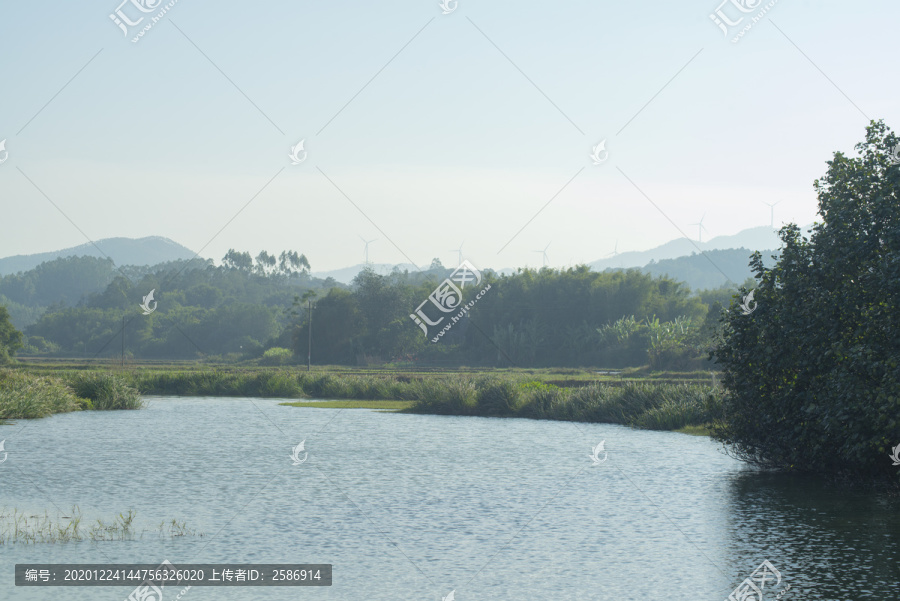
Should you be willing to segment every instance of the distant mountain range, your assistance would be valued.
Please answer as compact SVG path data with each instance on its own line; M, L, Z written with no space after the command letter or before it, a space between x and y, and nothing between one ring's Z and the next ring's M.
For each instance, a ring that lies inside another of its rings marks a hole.
M697 253L673 259L665 259L658 262L652 262L639 269L644 272L656 276L664 275L676 280L687 283L692 290L714 289L723 285L738 286L753 275L749 266L749 260L754 250L741 248L735 249L708 250L701 254ZM777 253L776 249L761 251L764 265L770 268L774 263L770 256Z
M714 250L737 249L746 249L763 251L779 248L781 243L776 231L766 225L743 230L734 235L726 236L719 236L705 242L700 242L682 238L676 239L649 250L624 252L608 258L595 261L588 264L593 270L600 271L610 268L646 267L651 261L658 262L688 256L694 253L704 252Z
M165 237L152 236L138 239L124 238L111 238L99 240L95 243L88 243L78 246L56 251L27 255L19 255L0 259L0 276L27 271L47 261L72 256L88 256L100 258L110 257L117 266L130 265L151 265L178 260L188 260L197 256L193 251Z
M687 283L694 289L715 288L730 281L739 285L751 275L747 262L753 251L762 251L767 264L771 264L770 255L780 247L780 241L775 230L766 226L747 229L730 236L719 236L705 242L692 241L685 238L676 239L649 250L623 252L588 264L594 272L610 269L636 268L654 275L667 275ZM154 265L170 261L191 259L196 256L193 251L165 237L154 236L139 239L111 238L58 251L9 257L0 259L0 276L29 270L46 261L62 257L74 256L111 257L116 265ZM313 277L323 279L331 278L346 285L366 266L359 264L351 267L311 273ZM387 275L394 269L418 271L412 264L389 264L379 263L369 265L376 273ZM514 268L493 269L500 274L516 273ZM801 229L804 233L810 230L808 226Z
M758 249L762 254L766 265L771 266L773 262L770 257L782 245L776 231L765 225L744 230L733 235L716 237L706 242L691 241L685 238L676 239L645 251L634 251L619 253L612 257L595 261L588 264L594 271L634 268L653 275L667 275L675 279L686 282L693 290L716 288L730 282L738 286L752 275L748 265L750 255ZM347 268L313 273L314 277L323 278L331 277L347 285L364 268L363 264ZM395 267L416 271L415 267L409 264L394 265L381 263L370 265L375 272L384 275L389 274ZM512 268L493 269L499 274L509 274L517 272ZM803 231L809 230L809 225Z

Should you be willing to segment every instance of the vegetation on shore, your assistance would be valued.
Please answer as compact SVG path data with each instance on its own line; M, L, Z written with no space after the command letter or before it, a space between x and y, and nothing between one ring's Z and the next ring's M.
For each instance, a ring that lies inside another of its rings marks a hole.
M89 401L80 398L57 377L38 376L9 369L0 369L0 420L41 418L57 413L76 411L87 408Z
M455 378L439 385L432 384L408 411L418 413L472 415L490 417L520 417L524 418L619 424L654 430L675 430L689 426L701 426L712 423L721 418L723 390L706 385L684 384L627 383L622 386L613 386L606 383L593 383L579 388L563 388L534 381L520 384L497 378Z
M110 372L95 370L54 370L29 367L27 372L9 370L21 383L45 380L53 383L54 390L69 394L71 409L138 409L143 402L140 395L211 396L307 399L285 404L301 407L336 408L367 408L422 413L517 417L625 424L641 428L673 430L687 426L701 426L712 423L719 415L722 389L711 385L707 373L670 374L659 380L642 379L637 371L627 374L633 377L601 376L587 370L498 370L451 372L299 371L287 368L267 369L160 369L148 368ZM12 414L8 417L37 417L50 414L46 412Z
M247 396L322 399L329 401L288 403L295 406L340 408L371 407L420 413L518 417L624 424L647 429L672 430L688 426L704 426L719 418L721 413L722 389L706 383L688 382L675 383L593 378L583 380L585 373L574 370L563 379L549 371L522 370L481 373L418 373L369 374L306 372L281 369L231 372L209 371L137 371L127 376L145 394L196 396ZM546 378L564 385L547 383Z
M83 373L68 377L38 375L20 370L10 369L0 369L0 424L6 420L43 418L53 414L89 409L101 410L140 409L144 404L139 391L119 376L106 373Z
M90 399L90 409L101 410L131 410L143 408L144 404L140 391L134 386L129 384L124 377L110 373L95 373L88 372L79 374L67 380L67 382L79 397Z
M836 151L824 178L815 182L822 222L816 224L807 239L794 224L781 228L781 257L773 268L764 267L758 252L751 261L758 283L750 312L732 306L724 317L723 339L716 345L715 357L724 370L723 384L729 391L725 405L725 419L715 433L737 457L754 464L785 471L803 471L856 482L900 488L900 471L889 458L895 445L900 444L900 321L900 169L892 155L900 146L900 138L880 122L872 122L854 158Z

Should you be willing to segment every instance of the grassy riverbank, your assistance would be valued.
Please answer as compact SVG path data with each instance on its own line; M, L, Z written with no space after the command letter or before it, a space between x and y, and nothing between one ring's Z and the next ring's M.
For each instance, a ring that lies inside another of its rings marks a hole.
M407 410L417 413L510 417L619 424L654 430L677 430L689 427L702 427L721 418L722 390L710 386L691 384L626 383L620 387L599 382L576 388L563 388L538 382L517 383L491 378L482 380L458 378L433 387Z
M622 424L647 429L684 431L693 434L708 434L707 426L721 417L722 389L714 385L706 372L651 374L635 371L609 373L575 369L509 370L397 371L341 368L309 372L292 368L179 366L146 366L122 369L81 369L27 366L28 377L55 380L77 396L92 400L89 404L81 400L82 408L138 408L135 390L144 395L210 396L303 399L326 399L325 403L299 400L288 405L323 408L370 408L417 413L543 419Z
M530 371L447 373L329 373L274 369L234 371L188 371L184 372L145 370L131 373L132 383L145 394L196 396L244 396L328 399L329 403L290 403L296 406L343 408L361 407L360 401L380 401L370 406L417 413L530 418L623 424L647 429L676 430L689 426L702 427L718 419L721 412L722 388L688 379L680 383L593 376L589 379L575 370L567 376L578 376L560 380L560 374Z
M518 370L479 372L385 373L339 371L331 373L279 370L212 371L167 371L145 370L133 373L132 382L145 394L196 396L246 396L323 399L328 402L293 402L293 406L329 408L357 408L364 407L420 413L564 420L624 424L646 429L671 430L693 427L688 433L699 434L708 432L705 426L720 418L722 389L692 378L676 383L647 379L624 379L613 376L598 377L591 372L554 373L550 370Z
M144 405L138 389L128 384L125 379L112 374L95 372L71 374L64 376L47 376L11 369L1 369L0 374L0 424L7 420L43 418L56 413L63 413L88 409L102 410L137 409Z
M710 436L712 423L721 415L721 399L719 393L689 385L627 385L622 388L606 388L601 384L586 388L575 395L571 389L536 386L532 383L509 391L510 397L499 402L507 407L500 411L491 402L491 385L481 388L475 383L475 393L462 402L457 399L459 392L448 391L433 398L406 401L362 400L302 401L281 403L286 406L347 409L362 408L409 413L467 415L494 417L513 417L623 424L646 429L669 430L696 436ZM468 395L472 388L463 383L464 395ZM507 405L510 399L514 402L512 406Z

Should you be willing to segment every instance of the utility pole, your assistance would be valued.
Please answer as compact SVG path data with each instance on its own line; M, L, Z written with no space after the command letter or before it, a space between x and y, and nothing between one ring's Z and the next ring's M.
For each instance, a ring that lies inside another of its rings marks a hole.
M311 298L308 301L308 311L309 315L308 332L308 373L311 368L311 333L312 317Z
M122 322L122 335L121 358L121 366L124 367L124 361L125 339L125 318L123 315Z

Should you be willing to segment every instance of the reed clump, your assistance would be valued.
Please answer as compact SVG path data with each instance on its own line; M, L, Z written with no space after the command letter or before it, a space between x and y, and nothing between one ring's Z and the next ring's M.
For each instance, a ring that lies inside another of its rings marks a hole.
M419 413L497 417L513 417L620 424L648 429L673 430L689 426L705 426L717 423L722 417L723 389L700 382L672 383L661 381L592 382L578 387L561 387L538 380L525 381L523 374L498 374L487 376L446 374L411 377L403 374L353 374L310 372L283 368L277 369L232 371L204 370L178 372L154 371L133 373L131 382L146 394L173 394L187 396L250 396L295 398L410 401L414 404L404 411Z
M75 411L88 407L89 403L79 398L74 391L58 378L49 376L37 376L10 369L1 369L0 374L0 421L12 419L30 419L46 417L53 414Z
M433 381L428 385L419 386L420 396L408 411L422 413L508 417L621 424L647 429L674 430L689 426L701 426L717 422L721 417L723 390L703 385L685 384L627 383L621 386L595 383L579 388L560 388L540 382L518 383L496 379L470 380L455 379L453 384ZM452 390L457 389L465 385L469 391L466 402L456 401Z
M17 509L6 510L0 509L0 545L20 543L26 544L79 542L84 540L99 541L109 541L132 540L143 536L145 531L137 531L135 524L137 512L131 509L117 515L109 522L99 519L86 525L80 509L77 505L72 508L70 515L51 518L47 512L39 515L31 515ZM203 536L203 534L187 526L186 522L174 520L162 521L157 530L159 535L168 537L191 536Z
M496 379L487 379L478 383L477 390L477 402L476 407L479 415L488 416L504 416L515 415L519 408L522 397L519 387L511 381Z
M452 415L478 415L477 404L478 389L474 379L466 377L446 379L435 378L419 380L411 382L405 398L416 402L409 410L410 412Z
M139 390L127 382L124 378L110 373L96 372L77 373L70 381L71 386L79 397L91 400L91 408L97 410L129 410L140 409L145 405Z
M227 396L296 398L303 395L303 389L292 371L272 369L260 371L236 371L228 372L216 370L174 371L157 371L137 372L129 375L131 383L143 393L148 394L187 396Z

